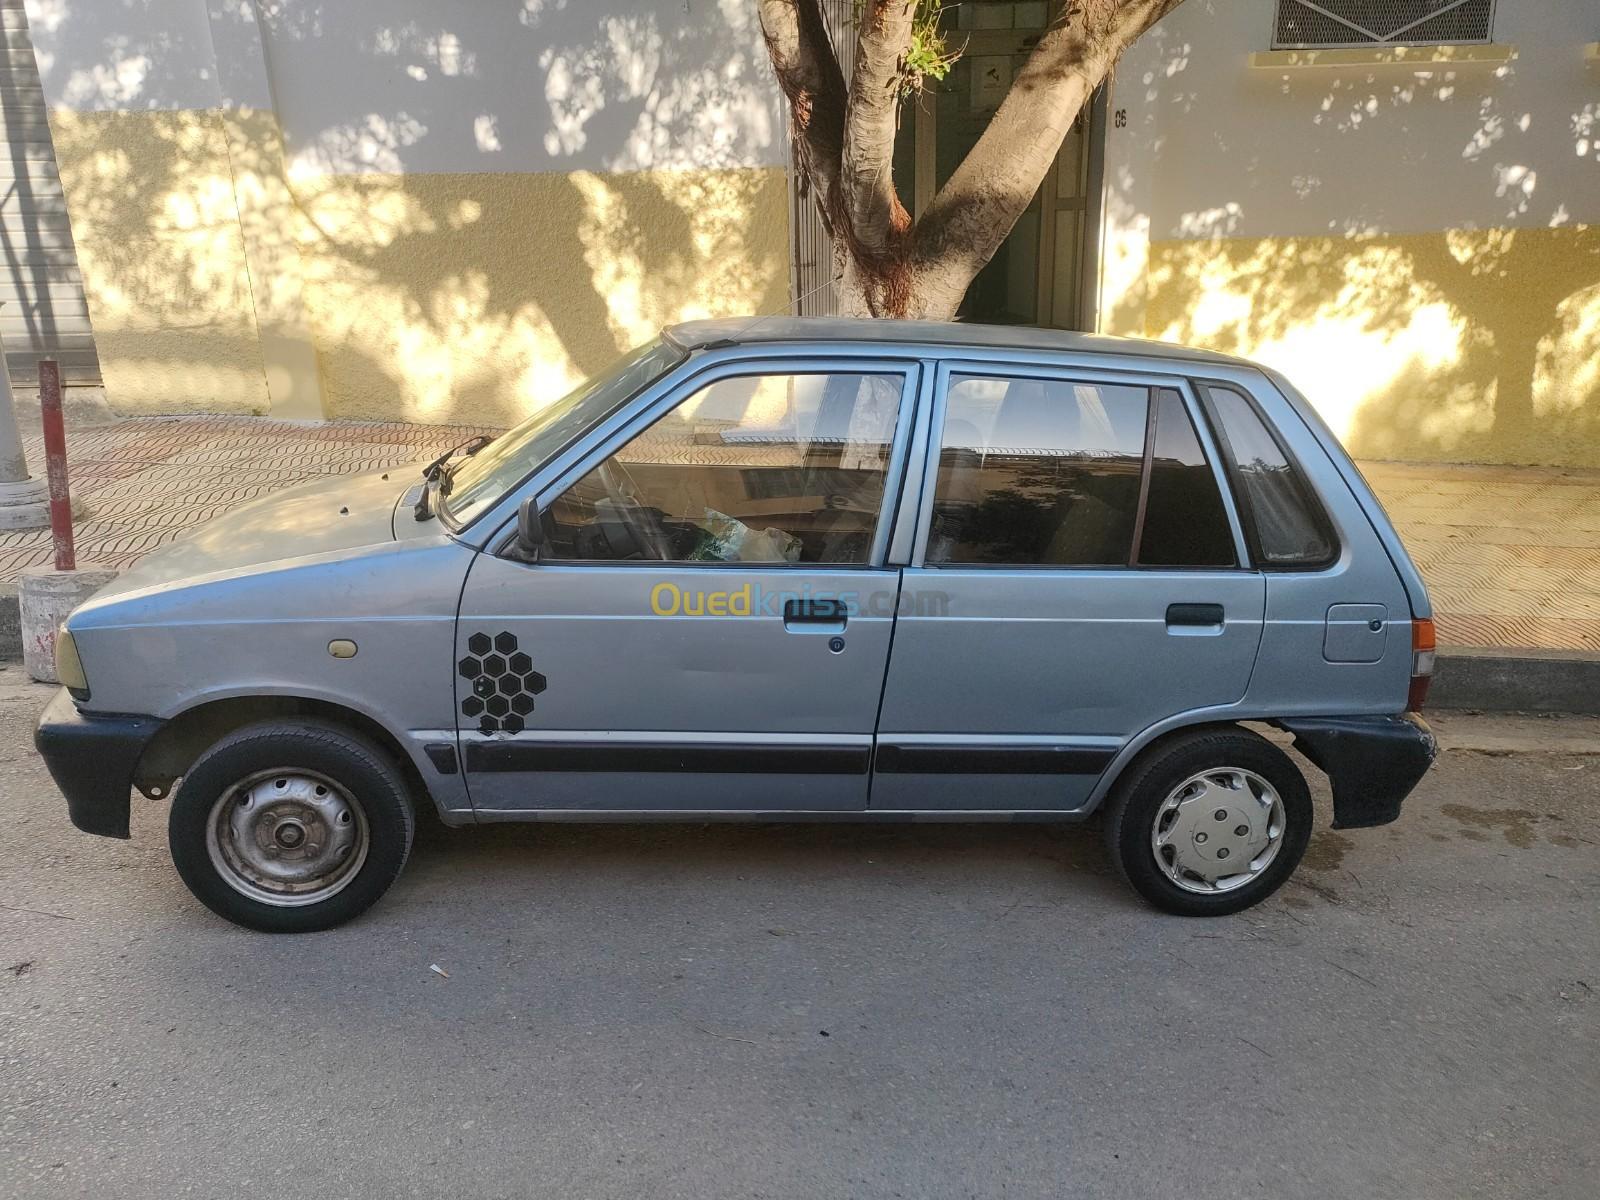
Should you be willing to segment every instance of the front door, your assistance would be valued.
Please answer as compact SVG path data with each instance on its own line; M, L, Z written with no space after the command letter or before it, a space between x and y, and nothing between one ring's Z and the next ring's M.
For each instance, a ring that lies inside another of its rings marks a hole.
M1134 735L1171 715L1232 704L1244 696L1259 645L1265 602L1264 576L1246 568L1237 521L1223 501L1216 456L1186 384L1164 379L978 363L941 366L917 547L907 570L882 709L872 808L1068 810L1082 806L1115 753Z
M477 557L464 587L457 636L456 692L460 747L474 806L483 816L541 810L797 811L865 808L873 733L889 650L900 573L883 567L886 501L898 493L916 365L867 359L723 365L680 384L539 497L547 547L534 565L488 550Z

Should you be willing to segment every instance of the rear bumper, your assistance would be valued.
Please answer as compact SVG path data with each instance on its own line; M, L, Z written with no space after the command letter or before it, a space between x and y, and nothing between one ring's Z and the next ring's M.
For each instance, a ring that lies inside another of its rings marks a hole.
M164 722L149 716L79 713L67 692L62 688L42 714L35 731L35 744L65 798L72 823L83 831L109 837L128 838L133 777L144 750Z
M1390 823L1398 818L1402 803L1433 763L1438 748L1430 728L1418 715L1285 718L1274 723L1295 736L1295 746L1329 777L1333 795L1335 829L1363 828Z

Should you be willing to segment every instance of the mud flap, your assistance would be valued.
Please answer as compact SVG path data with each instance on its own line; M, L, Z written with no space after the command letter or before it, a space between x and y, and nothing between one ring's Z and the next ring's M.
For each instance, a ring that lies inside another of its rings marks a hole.
M1296 748L1329 777L1333 795L1335 829L1367 828L1392 822L1398 818L1402 803L1436 759L1437 743L1428 725L1419 716L1409 713L1383 716L1355 716L1281 719L1273 723L1294 736Z

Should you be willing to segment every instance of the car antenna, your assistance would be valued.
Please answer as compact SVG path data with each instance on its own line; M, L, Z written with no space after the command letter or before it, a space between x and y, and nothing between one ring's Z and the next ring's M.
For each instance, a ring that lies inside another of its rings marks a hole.
M726 337L704 344L698 348L703 350L733 345L746 338L762 324L779 316L800 315L791 311L826 287L832 286L835 280L830 277L801 295L790 300L782 307L752 317L747 325L740 329L737 335Z

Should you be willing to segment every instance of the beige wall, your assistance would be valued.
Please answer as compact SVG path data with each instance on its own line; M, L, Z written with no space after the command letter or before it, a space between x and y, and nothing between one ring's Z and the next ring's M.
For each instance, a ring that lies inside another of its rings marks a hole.
M145 0L62 13L41 0L31 6L50 116L110 402L121 411L191 410L494 424L512 423L676 320L782 309L788 299L787 154L777 96L750 0L716 0L690 11L678 0L631 0L627 4L441 6L431 0L366 2Z
M287 200L257 218L277 247L254 247L257 262L272 248L275 274L298 270L321 379L324 416L507 424L669 323L698 316L781 310L787 298L787 210L785 173L775 167L625 172L308 175L288 183ZM246 244L235 194L236 179L254 167L230 151L225 113L195 112L61 112L52 122L110 400L121 411L265 412L270 409Z
M1574 226L1399 235L1168 240L1151 243L1144 334L1236 353L1276 366L1308 394L1354 455L1370 458L1560 464L1600 468L1600 227Z
M1269 53L1274 0L1186 0L1118 64L1108 141L1102 313L1106 330L1187 342L1262 359L1292 377L1355 452L1369 457L1600 466L1600 75L1584 54L1596 35L1594 0L1497 5L1493 46L1410 52L1399 62L1368 50L1278 57Z
M510 424L540 399L554 397L672 322L702 316L781 310L787 301L787 210L785 173L774 168L555 174L462 173L315 177L295 185L304 216L301 249L329 416Z
M121 411L265 412L268 404L263 363L223 121L219 112L78 112L58 108L51 114L51 125L108 398Z

